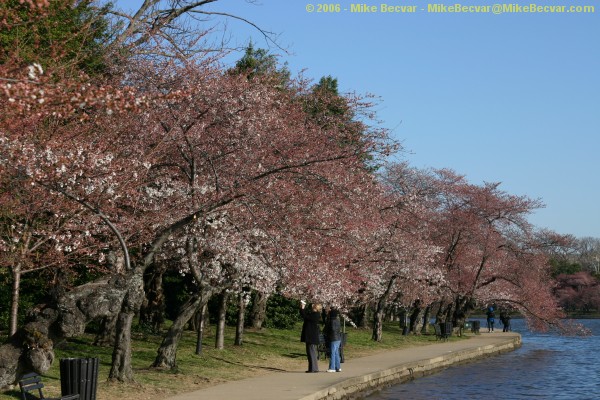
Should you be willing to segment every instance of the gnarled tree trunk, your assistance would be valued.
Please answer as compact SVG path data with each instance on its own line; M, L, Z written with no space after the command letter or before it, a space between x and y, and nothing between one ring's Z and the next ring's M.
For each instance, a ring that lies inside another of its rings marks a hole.
M446 317L448 310L448 308L452 306L445 303L445 299L440 300L440 305L436 314L436 323L443 323L446 321Z
M117 324L118 315L113 317L102 317L100 324L100 330L96 336L93 344L96 346L114 346L116 340L116 336Z
M429 330L430 321L431 315L431 305L428 305L425 309L423 317L423 325L421 329L421 333L423 334L427 334Z
M368 316L370 308L367 304L363 304L356 308L356 312L354 313L356 320L355 322L358 328L367 328L369 319Z
M121 305L130 286L130 280L122 276L117 276L110 279L105 278L82 285L71 291L60 295L56 303L34 311L35 315L15 333L8 342L0 346L0 387L4 387L15 383L23 372L34 371L41 374L49 369L54 359L53 345L54 341L83 334L86 324L92 320L105 317L114 318L119 312L119 305Z
M134 317L142 302L144 297L142 273L138 272L134 272L129 280L129 289L124 297L121 305L121 309L117 318L115 343L112 356L112 365L109 374L109 380L125 382L129 382L133 381L133 372L131 364L131 329Z
M413 305L413 310L410 317L410 331L414 334L420 334L423 324L423 320L424 310L421 304L420 300L416 300Z
M167 265L163 263L154 266L150 272L146 276L144 285L145 291L145 297L140 309L140 314L139 323L140 325L149 327L154 333L160 332L164 319L165 302L163 286L163 276L167 269Z
M380 298L376 306L374 314L373 331L372 336L372 340L380 342L382 338L383 321L385 312L385 307L391 292L391 290L397 280L397 276L392 276L385 291Z
M157 352L157 356L152 366L156 368L161 368L176 369L176 355L179 342L185 326L195 313L206 304L208 296L197 293L189 299L181 308L179 314L166 334Z
M457 296L455 303L454 312L452 318L453 326L457 328L458 335L462 335L463 327L468 316L475 308L475 301L471 297L467 296Z
M266 318L266 312L269 295L263 292L257 291L255 295L252 307L250 318L250 326L255 329L262 329L262 327Z

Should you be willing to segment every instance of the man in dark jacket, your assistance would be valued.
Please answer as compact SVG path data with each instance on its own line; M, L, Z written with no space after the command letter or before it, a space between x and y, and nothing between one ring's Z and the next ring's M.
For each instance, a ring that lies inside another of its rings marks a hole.
M301 342L305 342L308 361L308 368L307 373L319 372L318 359L318 349L320 329L319 326L321 319L321 314L322 306L319 304L312 304L311 310L305 310L306 303L302 300L300 312L304 320L302 328L301 338Z
M503 325L503 332L507 332L511 331L510 323L511 317L509 313L505 310L502 310L500 314L500 319Z

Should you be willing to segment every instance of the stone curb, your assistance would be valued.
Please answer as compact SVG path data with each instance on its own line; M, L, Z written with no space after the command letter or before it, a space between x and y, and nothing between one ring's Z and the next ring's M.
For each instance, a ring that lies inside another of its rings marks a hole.
M509 337L505 342L469 349L453 351L438 357L407 363L373 373L348 379L327 388L303 397L298 400L337 400L350 399L359 394L364 395L390 385L401 383L430 374L450 366L473 361L502 353L509 352L521 347L521 335Z

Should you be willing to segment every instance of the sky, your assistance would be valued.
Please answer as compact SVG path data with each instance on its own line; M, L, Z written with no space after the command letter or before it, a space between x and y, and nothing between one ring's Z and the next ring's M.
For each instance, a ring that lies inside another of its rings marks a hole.
M264 48L281 57L293 74L301 72L316 81L327 74L337 78L341 92L369 93L380 97L376 108L382 126L390 129L393 138L401 142L405 151L400 158L419 168L449 168L464 176L472 183L501 182L500 188L508 193L542 200L545 206L529 218L535 226L578 237L600 237L600 37L600 4L594 0L507 0L497 3L487 0L394 0L359 3L343 0L320 3L312 0L218 0L204 9L239 16L276 35L279 48L266 40L258 30L239 20L227 19L227 29L232 45L243 46L252 41L256 48ZM514 12L500 13L428 12L428 4L448 7L458 4L465 6L512 6ZM594 13L525 12L525 6L595 6ZM414 6L415 13L384 13L382 6ZM116 3L125 9L135 7L139 0L120 0ZM362 3L374 12L355 12ZM231 63L240 57L234 54Z

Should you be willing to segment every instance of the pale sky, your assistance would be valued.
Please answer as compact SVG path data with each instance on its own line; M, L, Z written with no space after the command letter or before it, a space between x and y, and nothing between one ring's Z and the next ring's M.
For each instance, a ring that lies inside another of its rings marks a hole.
M351 12L351 1L342 0L323 4L340 4L339 11L317 12L320 3L309 0L258 0L251 4L244 0L218 0L206 9L238 15L278 35L278 44L289 50L287 54L264 40L260 33L240 21L228 20L227 27L234 43L242 46L252 40L257 48L267 48L280 56L294 74L304 69L304 75L317 81L322 76L331 75L337 78L342 92L372 93L380 97L379 117L409 153L403 156L416 168L449 168L466 176L471 183L502 182L501 188L512 194L539 198L547 205L529 219L536 226L579 237L600 237L600 34L600 4L593 0L538 0L537 5L595 6L593 13L527 13L513 6L514 13L428 13L428 4L455 5L458 1L391 0L386 3L393 6L415 6L415 13L383 13L378 2L356 3L375 6L376 12L363 13ZM497 3L485 0L465 0L462 5L485 6L508 4L528 6L535 1ZM121 0L116 3L123 8L133 8L140 0Z

